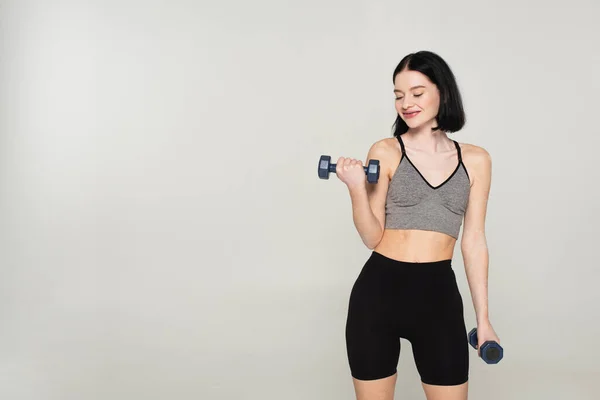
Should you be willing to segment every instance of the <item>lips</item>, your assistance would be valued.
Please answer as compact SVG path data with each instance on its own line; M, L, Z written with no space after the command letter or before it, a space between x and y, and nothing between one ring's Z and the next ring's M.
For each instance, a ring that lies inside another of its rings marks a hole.
M420 112L421 111L417 111L413 112L404 112L403 115L406 118L412 118L419 114Z

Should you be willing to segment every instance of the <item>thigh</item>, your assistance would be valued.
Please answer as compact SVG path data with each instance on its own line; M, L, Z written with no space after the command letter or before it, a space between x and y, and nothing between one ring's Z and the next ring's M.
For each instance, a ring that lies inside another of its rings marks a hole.
M469 352L466 328L464 320L462 298L455 283L452 279L448 279L447 290L441 290L436 294L431 294L432 298L428 308L423 308L423 315L418 325L414 327L414 333L410 339L412 346L415 363L421 378L422 383L430 385L443 386L457 386L466 383L468 379L469 363Z
M420 375L422 382L426 384L449 386L462 384L468 381L469 365L468 343L464 323L456 323L442 327L431 327L417 337L411 340L415 364Z
M346 333L346 343L347 355L352 377L359 380L366 381L375 380L392 376L397 372L397 367L400 351L400 339L385 333L385 331L376 326L367 324L362 325L357 320L350 318L347 324Z
M400 350L400 340L395 321L397 313L388 293L385 276L381 274L379 269L368 263L353 287L350 297L345 332L347 355L353 379L368 381L391 377L396 373Z

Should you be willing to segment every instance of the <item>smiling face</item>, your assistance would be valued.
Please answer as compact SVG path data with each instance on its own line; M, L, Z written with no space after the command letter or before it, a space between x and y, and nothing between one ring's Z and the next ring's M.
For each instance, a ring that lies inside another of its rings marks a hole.
M404 70L397 74L394 80L395 108L400 116L408 126L412 129L420 127L431 122L433 128L437 126L435 119L438 113L440 102L439 92L437 86L431 82L427 76L417 71L408 70Z

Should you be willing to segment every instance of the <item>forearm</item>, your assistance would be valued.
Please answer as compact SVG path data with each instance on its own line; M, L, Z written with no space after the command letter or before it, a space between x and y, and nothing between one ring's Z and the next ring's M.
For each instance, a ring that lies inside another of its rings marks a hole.
M352 211L354 224L364 244L370 249L375 248L380 241L383 233L383 229L380 223L374 214L371 208L366 188L363 186L349 189L352 205Z
M482 235L472 243L462 244L462 252L465 268L467 278L476 315L478 325L489 322L488 303L488 277L489 255L488 248L486 242L485 236Z

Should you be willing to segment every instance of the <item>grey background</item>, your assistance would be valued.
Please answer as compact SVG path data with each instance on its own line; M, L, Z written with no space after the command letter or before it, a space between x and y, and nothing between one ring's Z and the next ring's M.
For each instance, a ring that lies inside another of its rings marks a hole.
M348 190L334 175L328 182L316 178L320 154L364 159L372 142L390 136L394 118L392 72L404 54L426 48L442 55L454 70L464 97L468 126L450 138L484 147L493 157L493 176L486 223L490 262L489 304L491 321L505 348L505 360L488 367L471 351L470 399L597 399L598 278L599 172L596 162L599 145L598 3L590 0L483 3L474 1L217 1L25 1L0 1L0 399L351 399L354 395L345 352L344 329L349 291L369 253L353 227ZM408 342L403 340L396 398L424 398ZM453 262L463 296L468 328L476 322L459 250Z

